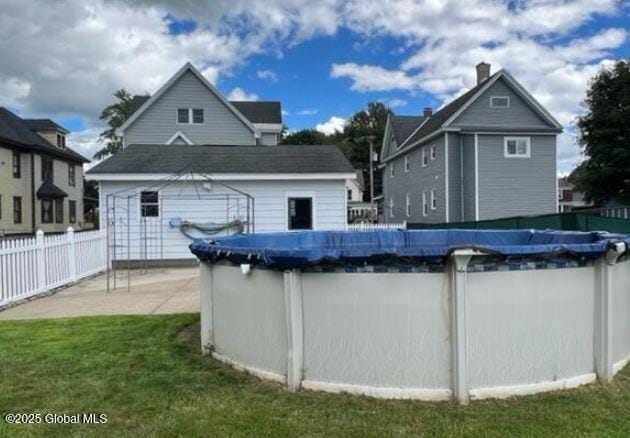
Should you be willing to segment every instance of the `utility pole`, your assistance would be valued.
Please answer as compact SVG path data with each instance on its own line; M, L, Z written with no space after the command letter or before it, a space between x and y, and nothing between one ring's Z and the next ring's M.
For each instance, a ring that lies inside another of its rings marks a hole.
M373 144L374 136L369 136L367 137L369 144L369 167L370 189L370 218L373 222L376 216L374 213L375 209L374 202L374 178L373 169L374 159Z

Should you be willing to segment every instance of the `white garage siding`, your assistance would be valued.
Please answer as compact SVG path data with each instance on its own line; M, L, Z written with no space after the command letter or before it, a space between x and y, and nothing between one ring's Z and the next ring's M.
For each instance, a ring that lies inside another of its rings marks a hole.
M230 194L230 220L234 218L238 206L242 217L246 214L246 200L214 181L210 190L203 189L202 182L197 182L197 188L202 195L202 199L196 199L196 190L192 182L176 182L166 186L158 181L100 181L101 224L106 224L107 195L116 195L116 218L117 260L138 259L160 259L190 259L194 258L187 248L191 241L176 228L169 227L169 220L179 218L201 223L225 223L228 217L226 199L203 199L203 194ZM287 197L313 197L314 229L319 230L343 230L346 225L346 202L345 181L341 179L316 181L289 180L277 181L224 181L229 185L254 197L255 232L287 232ZM146 237L138 220L140 208L140 192L145 189L158 190L162 199L162 215L159 219L147 218ZM127 199L128 195L134 195L129 199L130 211L127 217ZM111 221L113 202L110 196L109 203Z

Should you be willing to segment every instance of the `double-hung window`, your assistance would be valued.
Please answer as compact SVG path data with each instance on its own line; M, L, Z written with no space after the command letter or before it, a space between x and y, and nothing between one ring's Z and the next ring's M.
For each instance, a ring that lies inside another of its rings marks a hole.
M437 149L435 145L432 145L430 149L431 160L435 160L436 158L436 149Z
M436 210L437 208L437 204L436 191L437 190L433 189L431 191L431 210Z
M53 221L53 200L51 199L42 199L41 202L41 222L44 223L52 223Z
M41 179L44 181L48 181L52 182L54 177L53 170L53 159L46 157L42 156L41 161Z
M142 191L141 194L140 204L141 208L141 217L159 217L159 191Z
M504 156L509 158L512 157L529 158L531 153L531 144L530 137L504 137Z
M393 161L389 166L390 174L390 178L394 178L395 174L394 165Z
M21 178L21 168L20 153L14 150L13 155L12 168L13 178L17 178L17 179Z
M74 187L76 186L76 180L75 165L72 163L68 163L68 182L69 186Z
M410 172L410 162L409 157L410 156L406 155L404 161L405 168L405 172L408 173Z
M13 215L14 223L18 224L23 222L22 221L22 197L17 196L13 197Z
M411 215L411 202L409 194L407 194L406 197L406 213L407 217L410 217Z
M177 113L177 124L204 124L204 108L178 108Z
M389 214L392 219L394 216L394 201L393 197L390 197L389 200L388 205L389 203Z
M69 200L69 222L72 223L76 223L76 201L72 200Z
M54 205L55 207L55 222L58 223L63 223L64 219L64 205L63 198L58 198L60 199L55 199Z
M422 192L422 194L423 216L428 216L428 211L427 194L426 192Z
M422 167L426 167L428 166L428 162L427 149L428 148L424 147L422 149Z

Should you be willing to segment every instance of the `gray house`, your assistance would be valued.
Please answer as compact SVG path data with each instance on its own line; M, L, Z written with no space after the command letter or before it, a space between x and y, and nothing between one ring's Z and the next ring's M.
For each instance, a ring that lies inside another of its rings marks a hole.
M477 85L436 112L427 107L421 116L391 116L387 123L381 154L381 168L383 172L383 216L386 222L415 222L436 223L481 220L529 214L553 213L557 211L556 138L563 128L544 107L539 103L504 69L490 76L490 65L483 62L477 65Z

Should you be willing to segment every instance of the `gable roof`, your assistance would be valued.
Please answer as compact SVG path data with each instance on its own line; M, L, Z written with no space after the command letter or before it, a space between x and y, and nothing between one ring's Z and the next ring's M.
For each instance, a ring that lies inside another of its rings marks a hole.
M507 71L502 69L497 72L484 81L476 85L437 111L423 123L421 122L405 140L400 146L400 150L404 150L414 145L424 138L436 133L441 129L449 126L461 113L490 87L494 83L500 78L504 78L509 85L548 123L552 126L551 130L557 132L562 130L562 127L545 108L536 101L531 94L510 75Z
M230 101L231 104L249 120L253 123L258 124L282 124L281 105L280 101Z
M59 131L67 134L69 131L60 125L50 119L23 119L24 122L29 126L32 131L40 132L45 131Z
M281 145L270 147L253 146L175 145L131 145L90 169L86 174L92 175L107 174L175 174L194 167L194 173L245 173L280 173L295 174L318 173L354 173L354 169L338 147L333 145Z
M118 130L123 131L129 126L138 118L155 102L182 77L185 73L189 71L213 94L239 119L254 133L255 137L259 137L260 133L247 118L236 109L203 75L189 62L188 62L178 70L156 93L145 100L141 104L133 113L130 110L130 115ZM137 101L141 102L142 98Z
M392 115L390 118L391 127L396 140L399 145L406 140L415 129L425 120L424 116L396 115Z
M4 107L0 107L0 140L15 146L28 150L45 153L76 162L83 163L90 161L70 148L61 149L53 145L39 135L34 132L26 121Z

